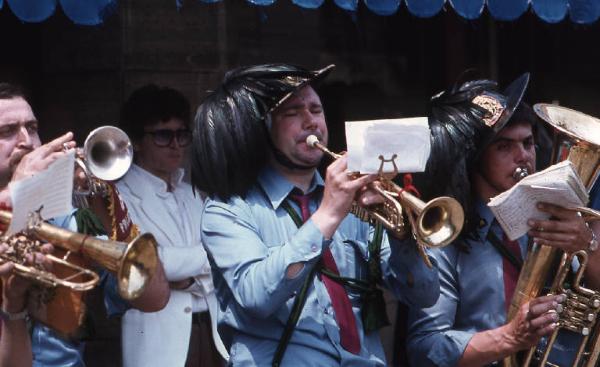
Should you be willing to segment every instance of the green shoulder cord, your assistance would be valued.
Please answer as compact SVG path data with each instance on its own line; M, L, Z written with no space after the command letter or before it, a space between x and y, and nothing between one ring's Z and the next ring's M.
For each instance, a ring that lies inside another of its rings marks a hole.
M361 316L365 333L370 333L390 324L387 315L383 293L378 285L381 281L380 253L383 236L383 226L378 222L375 227L373 238L368 245L368 249L369 257L367 265L367 280L356 279L341 276L333 273L328 269L321 267L320 272L326 275L335 281L360 294L362 299Z
M363 294L363 299L361 311L361 315L364 329L366 333L372 332L390 324L387 314L382 290L377 286L381 281L382 276L381 271L381 247L383 239L383 227L381 223L377 221L373 238L368 245L369 254L368 265L367 280L369 287L368 291Z
M320 261L313 266L301 287L300 291L296 296L290 314L274 355L272 362L272 367L279 367L290 340L290 339L299 319L301 313L306 301L308 293L308 289L310 286L318 269L321 265ZM281 204L299 229L304 223L298 214L285 199Z
M106 231L97 216L88 208L78 209L75 214L78 232L81 233L91 235L93 236L106 235Z
M365 332L371 332L389 324L382 291L377 286L381 278L380 253L383 236L383 226L378 223L375 228L374 238L369 243L369 255L367 281L352 278L342 277L323 267L320 261L313 266L295 299L293 306L274 356L272 363L272 367L280 367L282 359L292 334L296 326L307 298L309 288L317 272L327 275L333 280L361 294L363 298L361 316ZM281 205L290 216L299 229L304 223L298 214L287 201L283 201Z

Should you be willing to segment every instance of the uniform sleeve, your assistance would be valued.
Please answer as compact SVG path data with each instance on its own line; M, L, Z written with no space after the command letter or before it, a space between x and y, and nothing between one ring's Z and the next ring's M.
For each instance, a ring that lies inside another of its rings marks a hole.
M157 249L164 268L167 280L172 281L176 281L199 275L207 268L208 264L207 256L204 247L200 244L197 245L181 247L163 246L158 246Z
M392 237L384 236L381 251L381 266L384 282L400 301L410 306L419 307L425 307L433 305L438 298L440 291L440 286L436 260L431 256L431 252L427 249L427 253L433 265L431 269L427 267L417 251L413 240L408 240L402 241Z
M470 331L463 331L455 328L455 317L460 297L457 284L458 280L455 269L457 249L452 245L440 250L431 251L432 256L438 264L440 281L440 297L432 307L426 308L411 307L408 316L408 343L407 348L411 365L418 366L438 366L443 367L456 366L474 333Z
M256 317L266 318L279 308L299 289L321 253L323 246L328 246L331 241L326 241L314 223L310 219L285 243L272 247L267 246L260 237L258 226L253 217L247 204L238 198L229 203L225 203L209 200L206 204L202 222L202 240L213 263L213 271L218 271L227 284L238 304ZM289 265L304 261L305 267L293 278L286 278L286 271Z

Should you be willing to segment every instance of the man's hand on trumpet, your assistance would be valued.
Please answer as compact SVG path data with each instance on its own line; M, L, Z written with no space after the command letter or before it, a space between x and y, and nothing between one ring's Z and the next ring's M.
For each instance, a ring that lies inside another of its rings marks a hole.
M24 310L26 303L26 294L31 282L27 279L17 275L13 271L14 265L11 261L6 261L0 265L0 278L2 282L2 307L4 311L11 313L17 313ZM35 252L25 255L25 266L41 266L46 269L51 269L51 262L44 255L52 252L53 248L52 244L45 244L40 247L40 252ZM0 246L0 255L10 251L9 246L3 242Z
M326 239L331 237L341 222L349 213L353 202L358 196L360 201L365 201L375 200L372 196L371 189L361 193L361 189L377 179L377 175L352 176L347 174L347 157L345 153L342 157L336 160L328 166L325 181L325 185L322 202L317 210L312 217L313 221Z

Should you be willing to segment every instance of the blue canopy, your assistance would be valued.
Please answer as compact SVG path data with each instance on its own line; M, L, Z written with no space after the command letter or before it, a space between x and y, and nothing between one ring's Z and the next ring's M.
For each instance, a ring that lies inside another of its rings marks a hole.
M57 10L58 4L66 16L76 24L91 26L101 24L107 15L116 9L117 0L0 0L0 8L1 10L5 2L15 15L24 22L33 23L41 22L49 18Z
M434 16L445 8L451 7L462 17L470 20L478 18L485 8L493 18L503 21L511 21L517 19L526 11L530 10L545 22L552 23L560 22L567 16L573 22L579 24L588 24L596 21L600 15L600 0L333 0L338 7L352 12L356 10L360 1L371 11L379 15L391 15L397 12L401 6L406 6L409 12L415 16L425 18ZM117 0L0 0L0 10L5 2L15 15L24 22L41 22L52 16L59 6L66 16L70 18L74 23L82 25L97 25L102 23L107 14L115 10ZM309 9L319 8L326 0L291 0L295 5ZM278 0L246 0L251 3L260 6L268 6L273 4ZM213 3L221 0L197 0L206 3ZM176 6L181 7L184 0L175 0Z

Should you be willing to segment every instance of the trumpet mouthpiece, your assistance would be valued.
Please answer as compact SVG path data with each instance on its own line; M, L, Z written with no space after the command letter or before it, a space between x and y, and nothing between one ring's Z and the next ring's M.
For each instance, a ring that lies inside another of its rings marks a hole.
M528 168L526 167L517 167L513 173L513 178L518 181L519 181L529 175Z
M306 144L312 147L316 148L318 143L319 143L319 139L314 135L308 135L306 139Z

